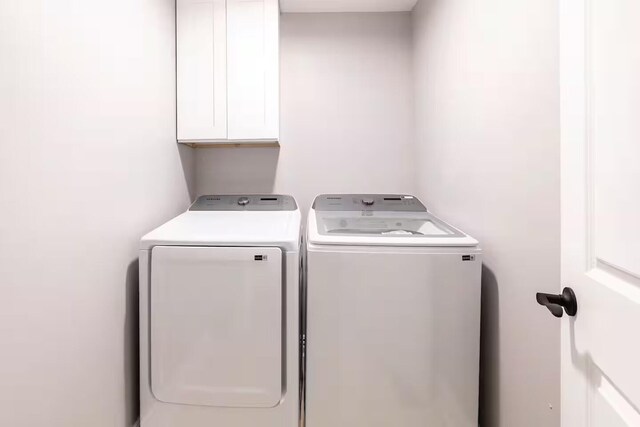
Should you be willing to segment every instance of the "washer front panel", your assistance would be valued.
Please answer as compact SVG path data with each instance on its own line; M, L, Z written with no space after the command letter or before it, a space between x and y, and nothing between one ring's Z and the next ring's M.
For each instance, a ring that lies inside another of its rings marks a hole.
M422 252L423 248L401 248L370 251L368 247L327 250L326 245L321 252L310 247L307 255L306 388L306 427L349 427L436 426L477 427L481 256L474 248L472 253L464 252L469 248L450 248L442 252Z

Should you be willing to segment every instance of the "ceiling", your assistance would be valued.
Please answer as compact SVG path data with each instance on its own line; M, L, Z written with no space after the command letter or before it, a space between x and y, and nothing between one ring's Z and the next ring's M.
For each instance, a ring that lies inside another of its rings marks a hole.
M280 0L281 11L285 13L303 13L326 12L387 12L408 11L412 10L418 0Z

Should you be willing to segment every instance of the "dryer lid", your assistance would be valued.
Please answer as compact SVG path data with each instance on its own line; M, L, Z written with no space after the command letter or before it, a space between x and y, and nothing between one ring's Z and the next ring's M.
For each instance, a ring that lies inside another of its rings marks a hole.
M146 250L158 245L175 246L270 246L279 247L287 251L297 251L300 243L300 212L292 196L238 195L240 196L202 196L189 210L150 232L141 239L140 248ZM249 202L245 203L246 198Z

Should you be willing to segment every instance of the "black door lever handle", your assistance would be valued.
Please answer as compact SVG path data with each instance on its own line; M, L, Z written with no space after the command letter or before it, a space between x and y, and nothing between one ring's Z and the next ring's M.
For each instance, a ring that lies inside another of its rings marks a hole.
M546 306L548 309L554 316L559 318L563 316L563 307L568 316L575 316L577 312L577 302L575 294L571 288L565 287L560 295L553 294L539 293L536 294L536 300L538 304Z

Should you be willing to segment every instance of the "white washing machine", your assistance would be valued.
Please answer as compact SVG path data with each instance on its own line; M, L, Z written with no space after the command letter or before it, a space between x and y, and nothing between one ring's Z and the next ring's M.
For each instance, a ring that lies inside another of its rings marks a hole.
M477 427L480 317L481 253L476 240L432 215L417 198L407 195L335 195L318 195L308 217L307 241L306 384L306 427L379 427L400 426Z
M140 370L141 427L296 427L299 420L299 281L300 213L293 197L280 195L201 196L187 211L143 237L140 250Z

